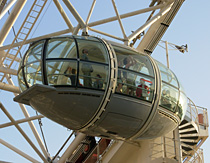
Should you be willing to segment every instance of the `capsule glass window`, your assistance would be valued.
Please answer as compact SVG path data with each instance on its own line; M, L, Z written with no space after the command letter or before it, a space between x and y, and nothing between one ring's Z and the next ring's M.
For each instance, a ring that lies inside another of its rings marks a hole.
M106 48L103 44L104 43L93 41L84 40L80 39L77 39L78 46L79 50L79 56L81 60L87 61L91 61L103 63L109 63L108 56L109 56L108 52Z
M141 74L131 71L122 68L118 68L118 76L117 81L116 92L119 93L127 95L151 102L153 98L154 94L154 78L151 77L143 74Z
M171 85L172 85L178 88L178 82L176 78L176 77L173 72L161 63L160 62L156 61L160 70L161 76L162 81L166 82Z
M124 68L127 69L138 72L149 75L150 76L154 76L153 68L152 67L151 62L150 62L148 57L135 51L131 49L124 48L116 46L113 46L117 57L118 63L118 67Z
M35 43L32 45L31 46L27 52L27 53L24 60L24 65L33 63L34 62L40 62L42 57L41 58L44 44L44 41L39 41L41 42Z
M185 93L181 92L180 93L179 103L177 109L177 113L181 120L183 117L183 115L185 115L187 108L188 104L187 103L188 99L187 101L187 95L186 97Z
M104 90L106 88L108 79L108 74L109 70L108 65L103 64L99 64L82 61L80 61L79 74L79 78L80 86L90 88L99 89Z
M77 58L77 49L75 44L74 39L68 38L58 38L54 39L50 39L48 42L47 47L46 58Z
M21 90L23 91L27 89L26 84L23 78L23 74L22 69L19 69L18 74L18 82Z
M32 62L34 63L27 64L24 68L24 70L26 81L29 87L30 87L35 84L43 84L42 82L42 78L41 67L41 65L42 67L41 62Z
M165 108L173 112L177 111L176 110L177 105L179 98L179 92L177 88L173 87L166 83L162 82L162 89L161 94L160 105Z
M48 84L51 85L65 85L76 86L77 80L77 62L75 61L48 61L46 62L47 76Z

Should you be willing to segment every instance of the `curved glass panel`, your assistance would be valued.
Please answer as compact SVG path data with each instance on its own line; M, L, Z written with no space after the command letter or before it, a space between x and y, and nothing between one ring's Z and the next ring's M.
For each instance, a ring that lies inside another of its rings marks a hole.
M98 64L87 62L81 61L80 63L79 72L79 76L80 86L82 86L90 88L100 89L104 90L106 87L108 78L109 70L108 65Z
M182 116L186 114L186 112L188 106L187 101L187 97L184 93L180 92L180 94L179 103L177 109L177 113L181 120L184 116Z
M178 82L173 72L161 63L157 61L156 62L158 65L161 75L162 82L163 81L164 81L178 88Z
M23 79L23 76L22 69L19 69L18 76L18 82L21 90L23 91L27 89L26 85Z
M100 42L91 41L85 40L77 39L79 51L79 56L81 60L90 61L98 62L103 63L109 63L108 58L109 55L105 46Z
M180 91L185 92L185 90L181 83L180 82L179 80Z
M120 67L131 70L145 74L150 76L154 76L153 68L152 67L151 62L150 62L148 57L132 50L116 46L113 46L114 49L117 57L118 63L118 67Z
M116 92L139 98L144 100L151 101L152 101L154 93L154 79L151 77L141 74L123 69L124 68L119 68L118 71L118 76L117 83Z
M47 47L46 58L77 58L77 50L75 44L74 39L68 38L58 38L54 39L50 39L48 42Z
M94 37L83 36L79 36L75 35L73 37L77 39L83 40L87 40L88 42L88 40L93 41L100 42L98 38Z
M47 61L46 64L47 76L48 84L51 85L69 85L76 86L77 76L77 61Z
M41 67L41 65L42 67L41 62L30 62L32 63L27 63L27 64L24 68L25 75L26 81L29 87L30 87L35 84L43 84L42 82L42 78Z
M27 64L29 64L33 62L39 62L41 61L41 57L44 43L46 41L42 41L38 42L34 44L31 46L30 47L26 55L24 62L25 66Z
M178 100L179 96L179 92L178 89L175 88L167 84L162 82L162 87L161 94L160 105L165 108L173 112L177 111L176 110Z

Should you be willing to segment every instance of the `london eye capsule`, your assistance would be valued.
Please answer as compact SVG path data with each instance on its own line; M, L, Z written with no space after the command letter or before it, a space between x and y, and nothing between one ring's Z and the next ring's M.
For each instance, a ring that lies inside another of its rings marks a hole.
M80 36L62 36L64 37L47 38L32 43L21 61L18 73L18 80L22 93L15 98L15 101L29 105L42 114L52 120L70 129L79 131L89 135L115 139L119 139L136 141L140 139L154 138L164 135L178 126L185 114L187 106L187 98L181 85L172 71L148 55L137 52L135 49L119 44L94 37Z

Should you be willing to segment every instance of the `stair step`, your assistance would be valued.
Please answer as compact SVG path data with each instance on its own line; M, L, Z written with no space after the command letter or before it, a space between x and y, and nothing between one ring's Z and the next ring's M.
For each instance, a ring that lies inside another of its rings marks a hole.
M179 126L179 130L190 129L188 128L193 128L195 127L191 124L193 123L187 122L189 123L185 123L184 125Z
M194 128L188 128L190 129L185 129L179 130L179 132L180 134L185 132L192 131L196 131L196 129Z
M198 137L199 136L198 133L194 133L190 134L182 134L180 135L181 139L183 137L194 137L194 136Z
M182 149L186 151L187 152L191 151L192 149L192 148L184 146L182 146Z
M196 143L200 140L188 139L182 139L179 141L184 142Z
M181 139L186 139L197 140L198 138L198 136L184 136L180 137L181 141L183 140Z
M180 133L181 135L192 134L199 133L195 130L190 130L192 131L187 131Z
M189 122L188 121L184 119L183 120L180 124L180 126L185 124Z
M188 145L190 146L194 146L198 143L196 142L188 142L182 141L183 143Z

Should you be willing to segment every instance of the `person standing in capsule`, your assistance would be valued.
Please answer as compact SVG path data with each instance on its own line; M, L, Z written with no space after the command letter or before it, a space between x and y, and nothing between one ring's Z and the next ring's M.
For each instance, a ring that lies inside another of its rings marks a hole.
M146 79L142 78L140 80L140 85L138 85L138 88L136 90L136 96L142 99L146 100L146 96L147 98L149 94L149 87L145 84L145 80Z
M93 71L92 65L89 63L83 63L82 65L82 69L81 69L83 73L84 77L84 86L87 87L92 87L92 83L91 74ZM89 61L88 55L88 51L87 49L83 49L82 52L81 59L86 60L84 61Z

